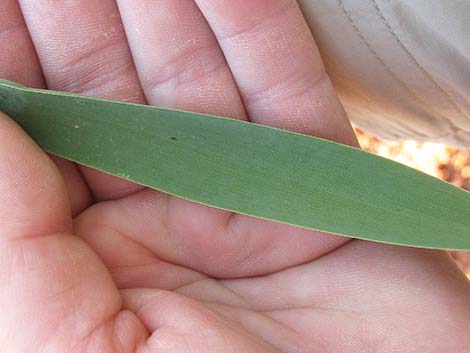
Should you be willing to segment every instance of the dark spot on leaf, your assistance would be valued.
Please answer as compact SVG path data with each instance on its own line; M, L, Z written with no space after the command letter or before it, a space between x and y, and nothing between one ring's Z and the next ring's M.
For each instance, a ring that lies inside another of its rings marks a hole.
M176 141L177 141L177 138L175 137L170 137L171 140Z

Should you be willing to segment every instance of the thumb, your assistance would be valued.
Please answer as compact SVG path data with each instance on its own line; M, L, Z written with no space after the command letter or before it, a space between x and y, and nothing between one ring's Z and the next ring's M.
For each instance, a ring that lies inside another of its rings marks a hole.
M0 113L0 227L2 236L0 243L18 238L29 238L39 235L69 231L71 227L71 220L70 209L64 184L52 161L40 149L14 122Z
M26 134L11 120L0 112L0 306L2 313L0 317L0 346L4 352L31 352L35 351L60 352L72 351L93 338L96 331L107 329L106 325L114 325L115 317L120 316L121 297L104 266L90 248L77 237L70 235L72 220L65 187L60 175L54 164Z

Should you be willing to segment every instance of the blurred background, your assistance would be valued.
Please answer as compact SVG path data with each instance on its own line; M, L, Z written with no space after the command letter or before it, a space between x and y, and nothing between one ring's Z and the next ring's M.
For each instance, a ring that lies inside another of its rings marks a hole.
M386 141L356 129L356 133L363 149L368 151L396 161L422 171L470 191L470 150L461 150L449 147L441 144L431 143L418 143L410 140L395 142ZM470 252L451 252L452 256L470 280Z

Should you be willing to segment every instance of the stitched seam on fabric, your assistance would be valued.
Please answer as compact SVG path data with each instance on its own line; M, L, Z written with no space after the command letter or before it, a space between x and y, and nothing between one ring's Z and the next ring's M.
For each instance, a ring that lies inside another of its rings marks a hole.
M379 16L391 34L395 39L399 45L407 55L420 70L429 78L436 88L442 92L446 96L453 107L459 112L466 117L469 118L469 117L456 101L453 98L450 93L443 88L418 61L416 58L400 39L386 18L383 12L379 6L376 0L371 0L375 9L377 10Z
M430 106L412 90L404 81L400 79L394 71L388 66L371 45L367 40L362 32L357 26L349 11L346 8L343 0L338 0L342 11L350 23L352 27L360 38L364 43L374 57L383 65L387 72L393 76L404 88L412 96L422 104L428 107ZM434 138L445 138L449 136L453 135L458 131L463 131L468 132L456 126L448 119L446 117L445 119L452 132L448 133L442 135L434 136ZM430 136L414 132L423 138L427 138ZM429 108L440 116L442 116L442 114L433 108Z

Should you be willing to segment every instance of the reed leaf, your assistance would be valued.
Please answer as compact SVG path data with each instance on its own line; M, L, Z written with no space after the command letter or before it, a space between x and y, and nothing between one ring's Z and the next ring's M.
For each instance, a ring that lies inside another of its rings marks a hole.
M470 249L470 200L469 193L437 179L397 163L354 148L317 138L242 121L156 107L111 101L52 91L27 88L5 80L0 80L0 109L18 122L35 141L46 151L76 162L188 200L243 214L360 239L425 248Z

